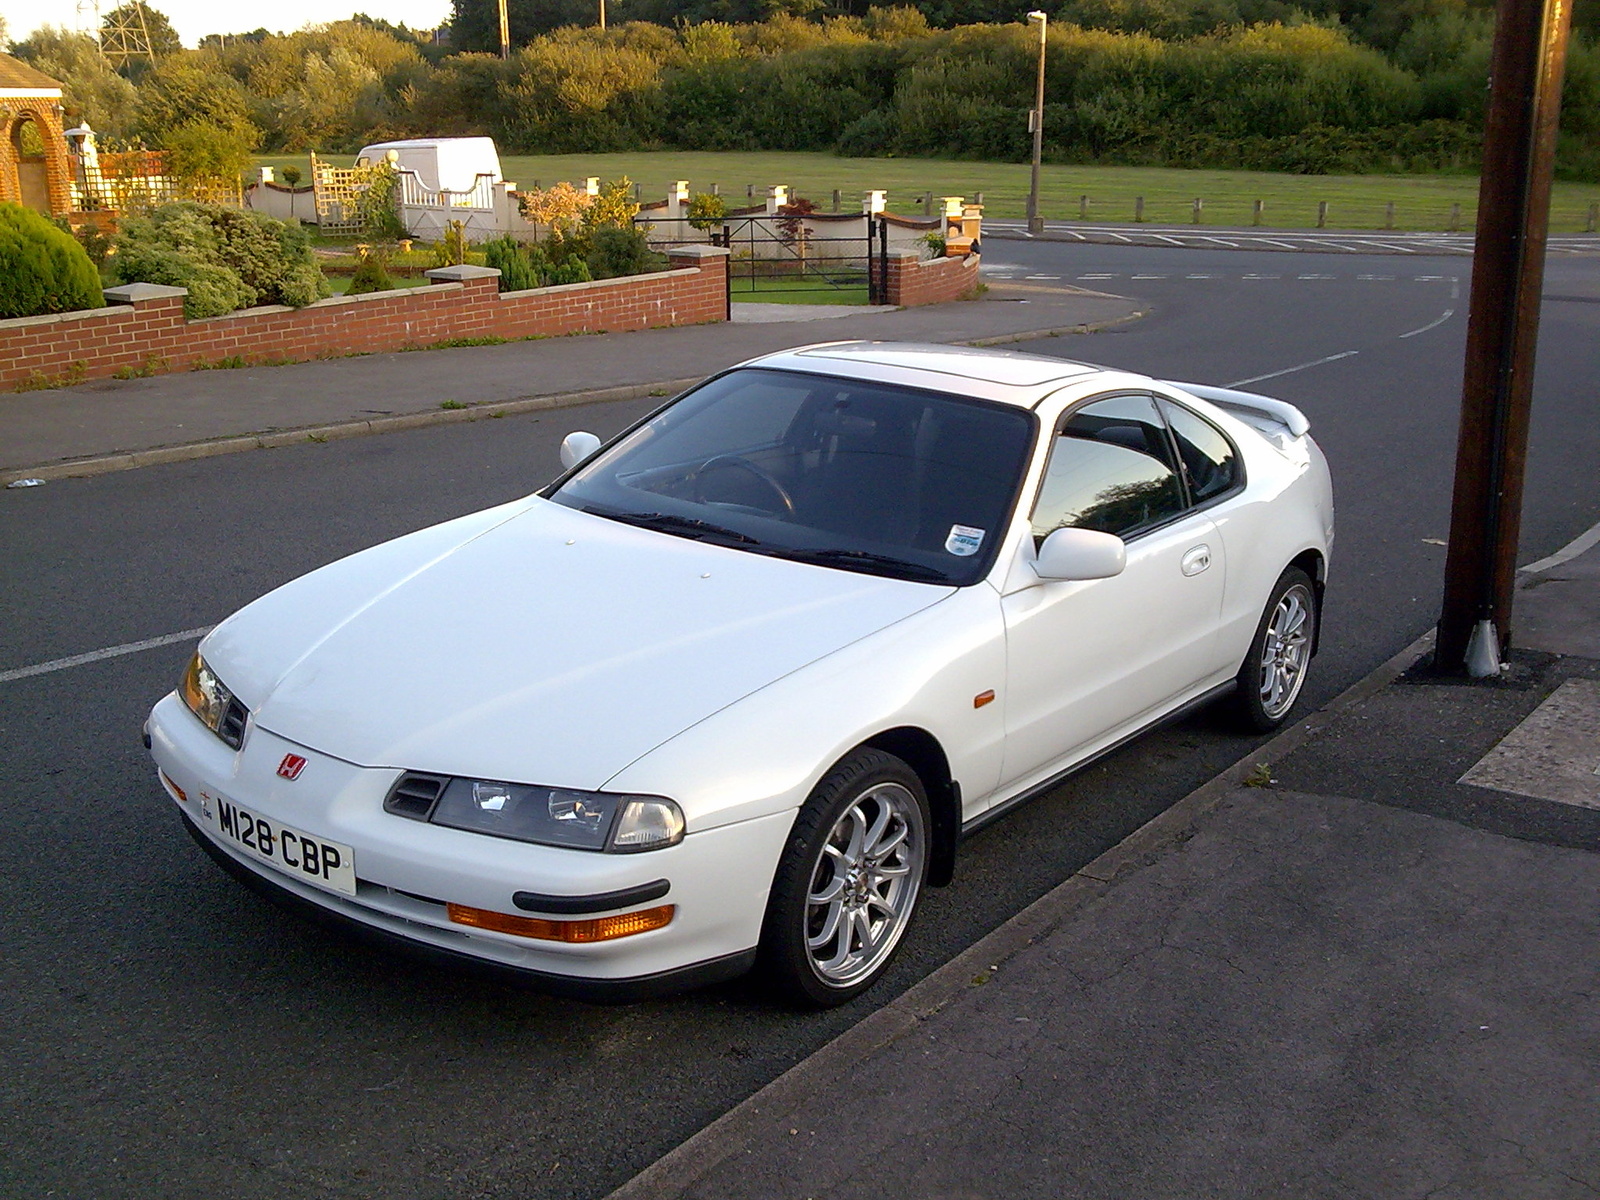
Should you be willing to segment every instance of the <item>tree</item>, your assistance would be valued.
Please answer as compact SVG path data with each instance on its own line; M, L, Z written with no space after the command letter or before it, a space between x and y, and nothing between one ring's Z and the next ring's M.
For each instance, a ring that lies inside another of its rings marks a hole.
M170 130L197 122L203 122L234 132L252 148L259 142L260 132L251 118L248 100L238 82L226 74L211 67L205 58L197 55L174 56L158 65L140 88L137 115L137 131L157 142Z
M47 25L34 31L27 39L12 46L12 53L44 73L63 82L63 105L68 124L88 122L100 135L113 139L123 139L132 135L138 96L134 85L107 65L94 39L86 35Z
M151 58L157 61L183 50L181 39L165 15L153 7L130 0L102 15L101 22L102 37L110 32L129 27L139 29L139 7L143 10L143 29L148 35Z

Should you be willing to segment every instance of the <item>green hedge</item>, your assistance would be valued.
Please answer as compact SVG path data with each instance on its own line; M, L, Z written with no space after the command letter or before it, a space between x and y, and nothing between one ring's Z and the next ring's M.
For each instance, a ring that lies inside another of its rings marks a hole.
M81 244L74 237L37 212L14 202L0 203L0 318L16 318L96 308L104 305L100 275Z

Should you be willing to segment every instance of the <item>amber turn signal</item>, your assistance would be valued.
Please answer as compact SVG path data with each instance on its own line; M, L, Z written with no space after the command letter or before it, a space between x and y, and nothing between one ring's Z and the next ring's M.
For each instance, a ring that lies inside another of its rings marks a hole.
M591 943L617 939L664 927L674 918L676 905L669 905L604 917L569 921L520 916L449 903L446 910L452 922L522 937L570 943Z
M996 697L996 693L992 688L979 694L974 697L974 708L980 708L985 706L994 701Z

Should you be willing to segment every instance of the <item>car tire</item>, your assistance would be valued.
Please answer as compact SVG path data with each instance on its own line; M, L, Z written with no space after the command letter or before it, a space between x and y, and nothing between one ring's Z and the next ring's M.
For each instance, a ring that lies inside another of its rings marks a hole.
M784 1000L807 1007L830 1007L845 1003L870 987L888 968L914 915L930 861L931 814L923 785L914 771L897 757L871 748L854 752L831 769L817 785L799 811L778 866L765 915L760 952L760 970L769 986Z
M1319 614L1313 582L1299 567L1288 567L1275 584L1237 678L1232 708L1245 730L1261 733L1271 732L1284 724L1298 699L1309 668L1312 651L1316 643Z

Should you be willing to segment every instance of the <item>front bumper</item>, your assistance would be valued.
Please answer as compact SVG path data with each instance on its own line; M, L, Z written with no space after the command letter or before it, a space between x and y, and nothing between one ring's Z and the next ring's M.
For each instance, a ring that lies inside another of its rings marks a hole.
M281 902L454 962L465 960L515 972L549 990L601 998L629 998L724 978L748 968L754 956L770 883L794 814L784 813L690 834L677 846L641 854L615 855L532 845L411 821L383 812L383 801L400 770L349 764L252 726L237 753L199 723L174 693L157 704L146 727L152 757L191 834L229 872ZM664 879L671 885L666 896L615 910L675 904L674 920L663 928L606 942L575 944L542 941L451 923L446 903L527 916L527 893L574 899L648 888ZM223 799L269 819L354 850L355 896L344 895L248 853L221 833L213 816ZM278 767L291 753L307 760L295 780L279 777Z

